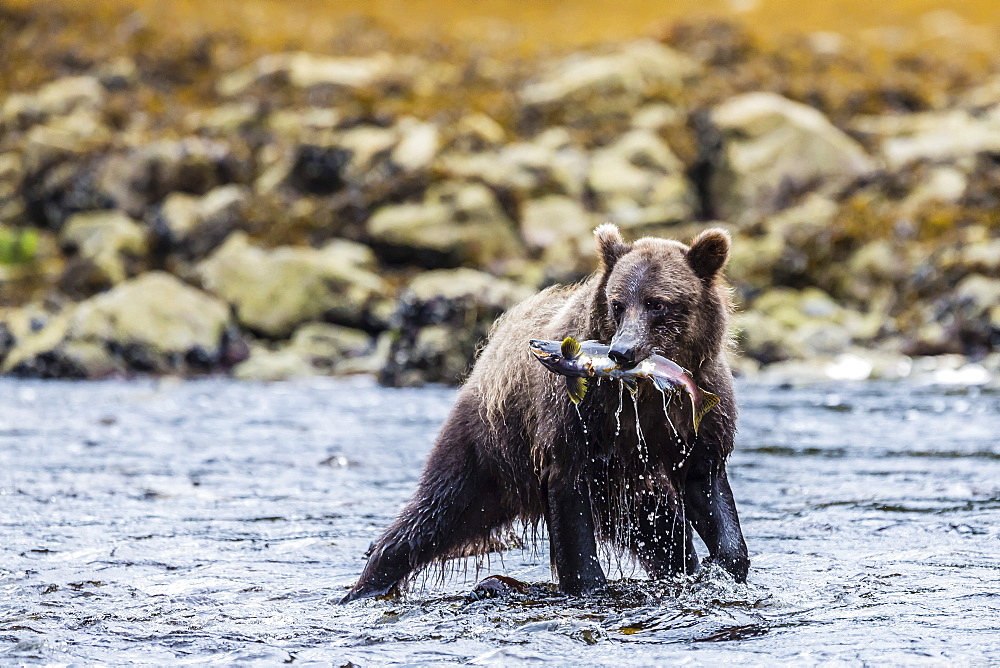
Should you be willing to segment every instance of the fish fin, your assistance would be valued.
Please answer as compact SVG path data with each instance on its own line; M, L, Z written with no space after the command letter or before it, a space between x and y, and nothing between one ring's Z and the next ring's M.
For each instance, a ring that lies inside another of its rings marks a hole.
M564 358L570 360L576 359L581 354L582 347L579 341L572 337L566 337L563 341L561 347L561 353Z
M588 387L588 379L581 377L567 377L566 380L567 388L570 399L574 404L579 404L583 399L586 394Z
M623 383L630 393L630 394L635 395L638 390L638 383L634 378L626 377L621 379Z
M651 377L657 389L664 393L674 391L678 389L674 382L665 376L653 374Z
M693 421L695 433L697 433L698 428L703 417L711 410L719 404L720 400L718 396L712 393L699 388L701 397L700 407L696 407L692 396Z

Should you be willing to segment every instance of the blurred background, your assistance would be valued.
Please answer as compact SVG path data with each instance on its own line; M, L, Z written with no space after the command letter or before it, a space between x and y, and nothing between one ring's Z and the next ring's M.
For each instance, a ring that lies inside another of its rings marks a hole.
M747 376L846 379L930 377L979 384L998 378L1000 341L1000 14L994 2L765 0L622 2L249 1L240 3L0 1L0 322L0 373L24 377L93 378L141 373L196 374L221 371L246 379L373 373L390 386L459 381L496 315L546 284L578 280L594 269L592 228L615 221L629 239L649 234L688 240L707 226L724 225L736 239L728 273L737 303L738 372Z

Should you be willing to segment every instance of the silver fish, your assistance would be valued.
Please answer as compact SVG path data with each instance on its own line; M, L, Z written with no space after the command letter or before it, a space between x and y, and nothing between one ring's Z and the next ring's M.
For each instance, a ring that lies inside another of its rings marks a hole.
M529 346L536 359L552 372L565 376L570 399L575 403L581 402L587 391L588 379L593 377L619 379L633 394L638 391L638 379L650 379L660 392L683 392L689 397L692 409L694 429L696 433L703 417L719 403L719 397L698 387L688 373L674 362L662 356L654 354L630 368L625 368L610 358L610 346L594 341L580 341L568 336L563 341L541 340L529 340Z

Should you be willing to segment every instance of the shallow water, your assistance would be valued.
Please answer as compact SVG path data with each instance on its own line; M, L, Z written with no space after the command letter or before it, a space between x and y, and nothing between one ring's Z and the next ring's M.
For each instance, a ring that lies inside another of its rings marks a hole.
M736 585L717 570L676 582L644 582L639 570L612 564L617 581L598 597L569 599L552 592L544 540L537 550L513 550L477 575L502 572L533 583L530 594L469 603L465 597L477 579L474 565L416 589L405 600L333 604L360 573L366 548L410 494L427 451L455 395L451 389L389 390L363 380L257 385L229 381L84 383L0 381L0 663L106 663L311 662L343 664L540 661L611 664L824 662L895 664L1000 662L1000 394L969 389L870 384L789 389L740 385L741 431L730 472L753 562L748 586Z

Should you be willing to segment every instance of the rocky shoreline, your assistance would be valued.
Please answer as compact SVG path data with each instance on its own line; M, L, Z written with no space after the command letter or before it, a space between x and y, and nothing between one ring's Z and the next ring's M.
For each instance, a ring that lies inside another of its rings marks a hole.
M770 378L926 378L936 382L995 383L1000 376L1000 60L957 51L872 53L855 44L810 36L781 46L759 44L745 29L729 23L679 24L661 36L529 59L504 58L461 46L417 49L376 32L346 39L336 56L298 51L252 54L219 37L177 46L170 75L161 55L69 57L65 48L31 39L33 16L5 10L3 55L52 63L50 79L0 91L0 373L24 377L94 378L134 374L232 373L236 378L273 380L312 374L373 373L390 386L459 381L497 314L544 285L580 279L594 268L592 228L610 219L632 238L648 234L688 240L706 226L723 225L735 236L729 276L740 310L735 322L739 373Z

